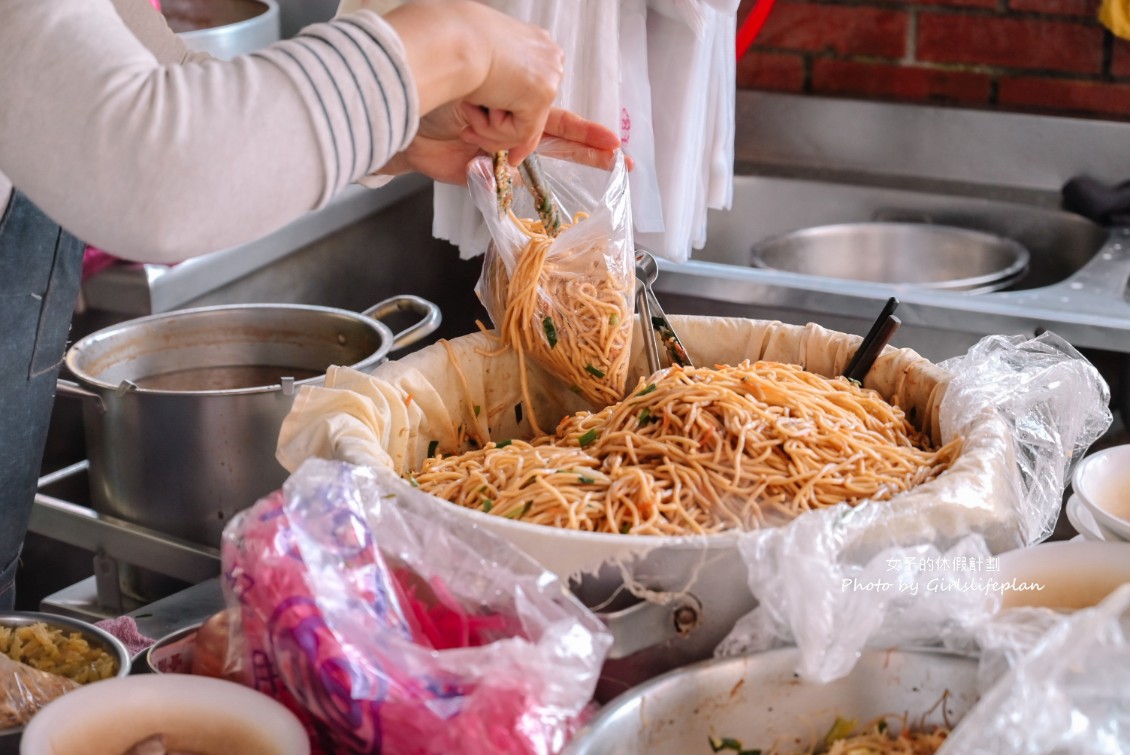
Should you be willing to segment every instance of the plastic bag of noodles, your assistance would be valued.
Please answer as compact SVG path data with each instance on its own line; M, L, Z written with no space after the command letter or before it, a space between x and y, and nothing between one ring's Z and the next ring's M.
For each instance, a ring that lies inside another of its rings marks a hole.
M495 325L502 344L515 350L523 361L528 355L565 384L600 407L622 398L628 370L634 313L635 267L628 179L623 156L618 150L612 171L605 171L554 157L554 141L546 140L538 149L542 180L560 203L556 219L545 220L536 205L550 201L514 186L509 207L500 209L500 189L511 178L506 166L497 168L489 157L476 158L468 167L468 187L490 233L491 241L476 291Z

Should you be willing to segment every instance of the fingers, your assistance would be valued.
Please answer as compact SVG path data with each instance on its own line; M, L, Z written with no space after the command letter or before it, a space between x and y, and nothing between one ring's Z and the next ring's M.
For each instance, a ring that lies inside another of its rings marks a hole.
M460 111L468 124L460 136L463 141L475 145L487 152L494 152L504 149L510 150L510 163L516 164L534 151L544 131L544 114L537 114L524 118L515 113L499 109L484 109L465 102L460 104Z
M598 123L585 119L573 112L554 107L548 112L544 131L546 135L558 137L574 142L587 145L598 150L611 151L617 149L621 144L619 137L609 129Z

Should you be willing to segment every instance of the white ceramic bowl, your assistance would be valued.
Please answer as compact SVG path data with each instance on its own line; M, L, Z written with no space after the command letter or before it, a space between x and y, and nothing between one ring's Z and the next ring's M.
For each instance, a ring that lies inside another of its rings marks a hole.
M120 755L136 743L156 733L165 733L169 749L211 755L310 755L309 738L299 719L280 703L255 690L233 682L206 677L175 674L143 674L108 680L70 692L42 708L26 727L21 744L20 755Z
M1100 524L1109 529L1123 539L1130 540L1130 445L1119 445L1088 455L1077 466L1074 472L1072 482L1074 493Z
M1096 605L1122 584L1130 582L1130 543L1077 540L1048 542L1001 553L999 560L999 572L993 576L1000 582L1028 585L1031 589L1013 589L1003 593L1002 608L1029 606L1071 611Z

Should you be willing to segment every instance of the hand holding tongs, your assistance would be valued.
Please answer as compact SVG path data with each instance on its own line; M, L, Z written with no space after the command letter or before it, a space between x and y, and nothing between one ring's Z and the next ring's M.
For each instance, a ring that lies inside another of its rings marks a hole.
M658 274L658 266L653 255L646 250L638 249L636 253L636 297L637 307L644 335L644 348L650 374L661 369L658 343L662 344L670 364L686 367L694 367L686 350L669 322L656 297L651 286Z

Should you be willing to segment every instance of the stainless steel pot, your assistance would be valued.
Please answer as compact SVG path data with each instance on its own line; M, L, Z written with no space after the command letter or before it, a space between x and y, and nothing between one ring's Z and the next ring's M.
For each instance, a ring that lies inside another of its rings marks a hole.
M320 384L329 365L348 365L365 372L385 360L390 351L412 344L435 330L441 321L438 306L416 296L396 296L379 303L363 313L324 307L284 304L226 305L185 310L135 319L94 333L76 342L66 354L66 366L77 382L59 380L59 394L84 396L83 416L89 461L92 505L96 511L207 546L218 547L223 528L233 515L281 485L288 474L274 458L279 428L290 408L296 386ZM396 335L378 318L399 311L418 312L422 319Z
M850 674L827 684L810 683L796 676L800 653L793 647L749 656L711 660L679 669L646 682L604 707L564 750L565 755L678 755L709 752L709 737L738 739L743 750L805 752L819 744L838 715L865 724L883 715L906 716L911 726L955 725L976 702L977 660L934 650L864 651ZM899 721L889 721L894 732L900 731Z
M219 58L228 59L260 49L280 39L281 33L281 12L276 0L161 0L161 10L170 26L191 49L209 53Z
M955 227L921 223L865 222L812 227L769 238L755 245L750 256L752 266L796 273L870 282L911 285L941 290L980 293L999 290L1014 284L1027 272L1030 256L1028 250L1016 241L996 235Z

